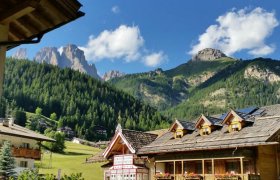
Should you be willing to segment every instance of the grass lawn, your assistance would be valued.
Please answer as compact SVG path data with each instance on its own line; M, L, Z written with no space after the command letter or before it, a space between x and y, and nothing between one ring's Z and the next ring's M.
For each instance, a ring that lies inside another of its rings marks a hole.
M52 174L57 175L58 169L61 169L61 174L82 173L85 180L102 180L103 178L103 174L102 170L100 166L103 164L99 163L84 164L86 158L92 156L90 155L95 154L100 151L99 149L88 146L73 143L69 142L66 142L66 145L65 154L61 154L53 153L52 156L52 168L49 168L50 156L50 154L44 152L42 161L37 161L35 165L39 168L39 172L45 174ZM42 163L42 167L41 168L41 163Z

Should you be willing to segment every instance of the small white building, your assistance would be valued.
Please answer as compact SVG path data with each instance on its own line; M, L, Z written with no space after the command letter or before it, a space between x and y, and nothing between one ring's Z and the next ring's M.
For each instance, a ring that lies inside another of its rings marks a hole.
M0 146L2 145L4 141L8 141L11 143L12 147L12 153L15 158L16 163L16 167L15 171L18 172L26 168L34 168L34 161L36 160L40 160L41 158L41 148L40 146L42 141L56 142L55 141L55 140L30 130L18 125L14 124L13 119L1 119L0 122Z

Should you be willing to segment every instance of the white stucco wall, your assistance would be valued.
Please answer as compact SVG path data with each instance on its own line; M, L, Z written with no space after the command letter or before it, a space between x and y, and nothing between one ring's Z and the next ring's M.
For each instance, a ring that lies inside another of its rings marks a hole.
M38 149L39 147L36 140L35 140L24 138L19 137L11 136L0 134L0 146L2 146L3 142L6 141L10 141L13 147L22 147L23 145L23 143L29 143L29 148L34 149ZM20 158L16 157L15 160L16 163L15 164L16 166L15 171L18 173L25 169L27 169L19 166L21 161L26 161L27 163L27 168L35 168L34 167L34 160L29 158Z
M13 146L16 147L20 147L24 144L22 143L29 143L30 148L37 149L40 147L37 145L37 141L32 139L30 139L19 137L11 136L0 134L0 145L2 145L4 141L10 141Z

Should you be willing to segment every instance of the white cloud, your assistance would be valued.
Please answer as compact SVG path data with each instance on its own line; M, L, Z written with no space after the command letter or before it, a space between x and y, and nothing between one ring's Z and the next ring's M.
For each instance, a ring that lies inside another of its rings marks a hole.
M80 47L85 53L86 59L94 62L99 61L103 59L115 59L124 58L128 62L135 60L140 57L140 50L144 43L144 40L140 33L139 27L135 26L131 26L121 25L116 29L112 31L106 30L102 32L96 37L90 36L89 40L86 46Z
M111 9L111 11L115 14L121 13L120 12L120 8L117 6L113 6Z
M265 40L271 35L275 27L277 27L279 24L274 12L269 12L259 7L250 11L247 7L238 11L234 9L221 16L217 17L217 24L209 26L206 31L206 32L199 36L199 40L198 44L194 45L189 53L193 55L197 53L199 50L210 47L219 49L228 55L231 55L239 51L243 50L247 50L250 55L258 56L267 55L275 51L275 46L271 44L266 44Z
M163 63L167 58L167 57L161 50L160 52L154 53L152 53L143 57L143 61L146 66L152 67L156 67Z

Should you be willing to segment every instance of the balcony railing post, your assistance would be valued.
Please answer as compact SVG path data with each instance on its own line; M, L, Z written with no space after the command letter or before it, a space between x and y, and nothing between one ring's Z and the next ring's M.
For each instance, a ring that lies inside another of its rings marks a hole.
M214 163L214 159L212 159L212 174L214 177L215 173L214 170L215 172Z
M176 180L176 171L175 173L176 167L175 169L176 165L175 161L173 161L174 167L173 166L174 174L174 180Z
M205 175L205 171L204 160L202 160L202 169L203 179Z
M182 177L184 174L183 169L184 171L183 162L182 160L181 163L181 169L182 167L181 172Z
M244 178L244 174L243 170L244 172L243 167L243 158L241 156L240 161L241 175L241 179L243 180Z

